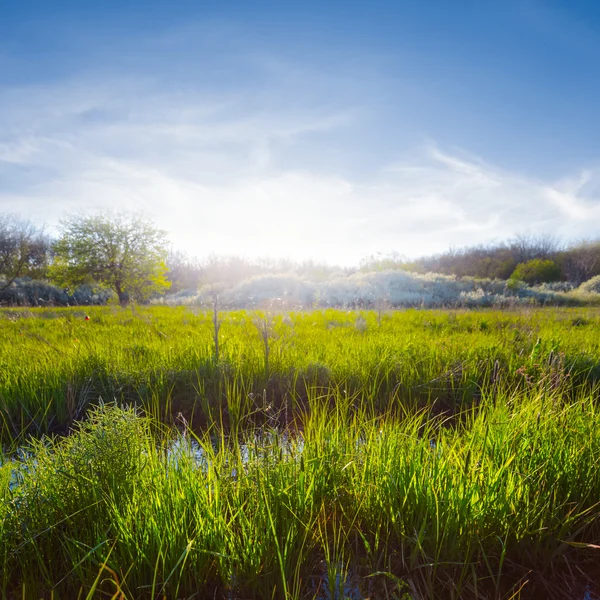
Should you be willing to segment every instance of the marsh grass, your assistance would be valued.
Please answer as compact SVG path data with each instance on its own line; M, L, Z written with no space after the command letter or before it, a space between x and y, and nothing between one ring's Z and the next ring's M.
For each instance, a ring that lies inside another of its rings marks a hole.
M400 597L401 591L415 598L510 598L522 587L522 597L568 597L574 583L586 584L585 576L592 577L600 534L598 503L600 496L600 439L595 401L587 396L571 402L519 394L484 404L478 412L465 415L462 426L450 428L420 413L409 418L372 418L364 411L355 411L346 395L334 402L315 396L301 435L263 428L235 437L170 431L129 409L107 406L96 409L69 437L32 441L26 456L10 466L19 471L19 486L7 487L4 467L1 509L2 589L5 596L26 590L26 597L84 597L92 592L122 598L164 597L301 598L314 596L340 599L350 576L357 589L370 590L374 597ZM173 454L173 435L179 450Z
M89 322L76 310L1 312L0 385L4 455L0 469L0 588L3 597L224 598L341 598L346 594L375 598L583 598L586 587L596 594L598 547L600 543L600 433L598 414L600 370L600 313L590 310L542 310L525 313L414 311L381 313L329 311L268 316L241 312L194 314L185 309L91 309ZM216 359L214 316L219 320L219 355Z
M21 434L64 433L99 400L138 405L163 422L174 422L180 413L199 430L214 423L232 424L273 419L276 413L282 426L304 412L310 389L343 389L376 412L422 408L434 404L440 413L460 413L478 402L491 385L497 393L560 388L565 396L575 397L582 390L590 391L600 378L600 312L594 309L549 309L510 313L488 311L478 312L408 311L383 313L327 310L304 313L273 314L211 311L194 314L190 310L162 307L128 309L91 307L89 321L84 320L85 313L77 309L4 310L0 314L0 399L0 436L5 444ZM266 394L266 402L261 407L252 400Z

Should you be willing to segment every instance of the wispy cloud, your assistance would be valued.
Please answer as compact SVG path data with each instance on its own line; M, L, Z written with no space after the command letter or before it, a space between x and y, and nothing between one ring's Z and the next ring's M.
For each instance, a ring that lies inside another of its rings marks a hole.
M213 252L326 259L341 263L354 263L370 253L396 251L411 256L508 237L518 232L550 233L572 238L597 235L600 218L600 168L594 167L555 181L542 181L498 168L463 152L443 149L431 143L415 149L407 159L374 171L350 175L331 165L326 148L336 148L343 154L343 135L362 119L361 108L337 95L325 104L296 95L300 88L311 84L306 72L288 88L275 81L259 90L265 99L271 86L278 91L266 104L242 93L194 87L170 91L151 78L80 79L50 86L18 88L0 93L0 211L15 211L53 225L68 211L107 209L144 210L172 235L173 244L199 256ZM307 146L312 156L305 160Z

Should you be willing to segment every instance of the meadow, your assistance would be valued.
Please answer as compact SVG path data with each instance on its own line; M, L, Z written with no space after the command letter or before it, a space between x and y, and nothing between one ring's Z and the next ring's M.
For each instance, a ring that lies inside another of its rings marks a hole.
M221 598L593 598L598 594L600 531L600 437L598 406L600 386L600 311L596 308L552 308L505 311L408 310L398 311L215 312L181 307L95 307L87 309L4 309L0 314L0 433L5 455L0 470L0 588L4 597Z

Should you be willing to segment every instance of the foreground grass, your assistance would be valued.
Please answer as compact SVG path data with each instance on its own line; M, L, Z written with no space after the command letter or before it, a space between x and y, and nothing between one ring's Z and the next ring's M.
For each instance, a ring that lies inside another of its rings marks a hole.
M0 506L0 584L4 597L52 597L175 598L341 598L350 592L373 598L580 598L597 575L597 547L600 543L600 434L596 402L588 396L567 404L549 395L485 399L479 411L464 415L460 425L452 427L423 413L403 418L383 416L375 420L353 406L352 398L343 395L310 399L311 409L301 432L291 436L262 428L237 438L206 436L196 439L159 428L130 409L100 407L71 437L32 443L28 457L10 465L14 485L9 486L4 468Z
M600 579L597 564L600 541L600 432L597 406L600 388L600 312L594 309L538 310L518 313L409 311L385 314L332 311L277 315L237 312L222 314L217 343L212 315L168 308L134 309L91 309L88 321L81 309L0 312L0 430L7 458L0 466L0 591L7 598L309 598L583 598Z
M180 413L199 430L217 422L236 428L276 419L281 425L305 411L309 390L343 389L376 412L385 412L393 405L424 407L435 403L440 413L459 412L477 403L484 393L511 393L516 390L543 391L559 389L569 398L593 389L600 380L600 309L543 309L512 313L493 311L476 312L410 311L383 313L330 310L272 315L261 313L232 312L221 315L217 351L212 314L164 307L141 309L89 308L89 322L81 309L3 310L0 318L0 436L6 444L26 431L37 435L50 432L64 432L99 399L139 405L159 420L172 423Z

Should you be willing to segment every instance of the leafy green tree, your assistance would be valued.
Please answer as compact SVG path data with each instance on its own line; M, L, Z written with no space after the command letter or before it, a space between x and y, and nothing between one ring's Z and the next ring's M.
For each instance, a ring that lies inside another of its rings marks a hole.
M510 279L514 281L522 281L530 285L533 285L548 282L559 281L561 277L561 272L560 268L554 261L550 260L533 259L518 265L513 272Z
M126 304L130 299L142 302L168 289L170 284L166 278L167 241L165 232L156 228L152 222L138 215L101 213L92 215L73 214L61 222L59 239L54 246L54 260L50 270L50 277L58 284L67 286L85 284L95 284L115 291L121 304Z

